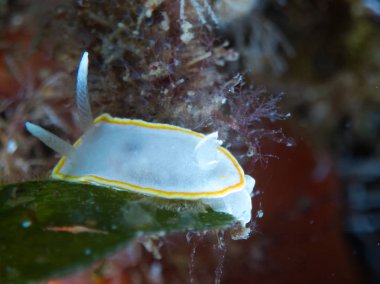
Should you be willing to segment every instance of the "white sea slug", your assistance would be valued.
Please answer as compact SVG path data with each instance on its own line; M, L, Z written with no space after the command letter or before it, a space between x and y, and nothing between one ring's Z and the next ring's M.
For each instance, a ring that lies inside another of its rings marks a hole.
M55 135L34 124L27 122L26 127L29 132L62 156L51 175L53 179L58 179L74 182L87 182L92 184L110 187L120 190L129 190L148 195L171 199L184 199L199 200L208 205L215 211L231 214L244 228L251 219L251 195L255 182L252 177L245 175L240 165L229 151L222 147L217 132L205 135L183 128L167 124L152 123L134 119L114 118L107 114L102 114L93 120L87 92L88 53L84 52L79 65L77 79L77 91L76 100L80 124L84 133L73 146Z

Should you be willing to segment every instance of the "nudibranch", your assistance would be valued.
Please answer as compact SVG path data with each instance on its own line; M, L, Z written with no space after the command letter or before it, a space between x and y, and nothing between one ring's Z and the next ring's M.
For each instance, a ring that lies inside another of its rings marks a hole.
M244 174L243 170L232 154L226 149L222 147L217 132L206 135L184 128L167 124L153 123L135 119L115 118L107 114L103 114L93 119L87 91L88 55L85 51L79 64L77 78L76 101L80 125L84 134L72 145L37 125L27 122L26 127L29 132L62 156L52 172L51 178L74 182L83 182L101 186L111 187L120 190L129 190L147 195L171 199L185 199L198 200L211 207L214 211L227 213L233 215L244 228L251 219L251 195L255 182L253 178Z

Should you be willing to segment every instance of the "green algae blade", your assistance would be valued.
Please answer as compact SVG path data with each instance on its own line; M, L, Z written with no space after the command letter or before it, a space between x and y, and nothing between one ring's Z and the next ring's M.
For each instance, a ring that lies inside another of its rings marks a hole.
M231 226L234 222L233 216L206 210L196 202L178 202L152 198L134 193L89 185L48 180L50 181L34 181L0 187L0 283L33 283L53 277L61 277L79 271L94 262L117 251L138 237L155 234L163 235L167 233L194 230L202 230L221 229Z

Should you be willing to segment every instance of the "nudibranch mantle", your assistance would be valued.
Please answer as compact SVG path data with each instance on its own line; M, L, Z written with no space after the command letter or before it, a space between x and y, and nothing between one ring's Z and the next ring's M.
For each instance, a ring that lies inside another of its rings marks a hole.
M119 188L171 198L188 199L197 199L211 197L222 197L232 192L240 190L245 183L243 171L233 156L225 148L217 147L219 162L212 170L204 170L199 167L194 156L194 150L198 143L203 140L204 135L182 128L170 125L146 122L139 120L113 118L107 114L103 114L94 120L94 126L88 130L74 145L75 149L75 156L71 159L63 156L51 174L53 178L110 185Z
M93 121L87 93L88 54L85 52L79 64L77 82L77 104L79 119L84 133L72 146L53 134L34 124L27 122L26 126L29 131L47 145L63 156L52 171L52 178L75 182L87 182L92 184L111 187L120 190L129 190L148 195L172 199L193 199L200 200L216 211L231 214L244 226L250 221L252 208L251 195L255 182L252 177L245 175L240 165L228 150L220 146L222 142L217 139L217 132L206 135L184 128L167 124L153 123L135 119L115 118L107 114L102 114Z

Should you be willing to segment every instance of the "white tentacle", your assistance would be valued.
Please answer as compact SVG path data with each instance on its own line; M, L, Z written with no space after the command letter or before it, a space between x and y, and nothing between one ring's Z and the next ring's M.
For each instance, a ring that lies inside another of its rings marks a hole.
M216 167L219 162L219 157L220 153L216 148L221 145L222 141L218 140L218 132L213 132L213 133L206 135L196 146L194 150L195 159L199 167L204 170L210 170Z
M72 145L60 138L54 134L46 130L39 126L29 122L26 122L25 126L26 126L27 130L34 136L40 140L46 145L55 151L63 156L72 157L75 150L75 149Z
M77 107L80 125L83 131L88 130L93 124L93 118L89 101L87 89L88 64L89 63L88 56L88 52L84 52L82 56L81 60L79 64L77 77L76 100Z

